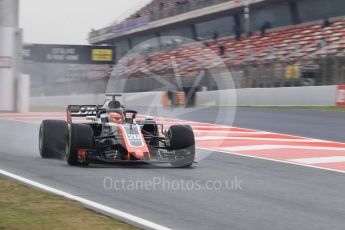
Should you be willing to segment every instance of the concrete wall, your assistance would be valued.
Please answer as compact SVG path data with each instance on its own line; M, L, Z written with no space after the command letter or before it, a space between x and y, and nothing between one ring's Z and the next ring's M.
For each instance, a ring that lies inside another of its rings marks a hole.
M249 105L266 106L264 105L281 106L335 106L336 102L335 98L336 98L337 86L315 86L313 87L306 87L272 88L261 90L263 89L242 89L238 91L238 103L244 106Z
M312 86L310 87L298 87L276 88L254 88L230 90L210 91L197 93L197 98L196 103L200 106L283 106L336 106L336 100L337 86ZM88 94L84 95L57 96L47 97L31 97L31 105L36 106L43 106L64 107L70 104L102 104L104 100L104 94ZM124 98L124 103L128 106L162 106L162 92L146 92L142 93L134 93L126 94Z
M105 101L104 100L104 95L100 94L86 94L82 95L77 95L57 96L51 96L35 97L31 97L31 98L30 102L31 106L41 106L60 107L65 107L68 105L91 104L89 105L96 104L100 104Z
M228 106L233 106L230 104L221 104L219 98L229 97L229 95L237 94L237 105L240 106L336 106L336 100L337 86L311 86L309 87L296 87L274 88L250 88L225 90L214 92L201 92L197 94L197 105L210 104L211 101L215 101L215 105Z
M103 104L105 95L103 94L86 94L82 95L76 95L58 96L36 97L31 97L30 104L31 102L31 106L65 107L68 105L84 105ZM145 105L150 106L162 106L162 100L163 92L144 92L142 93L129 93L124 95L122 102L128 106L141 106Z

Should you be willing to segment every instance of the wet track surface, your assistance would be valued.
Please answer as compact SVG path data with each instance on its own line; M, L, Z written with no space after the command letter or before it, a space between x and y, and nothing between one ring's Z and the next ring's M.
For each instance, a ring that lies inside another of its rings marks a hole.
M295 109L261 108L236 108L236 114L233 125L239 127L260 130L287 134L333 141L345 142L345 112L337 111L328 111ZM216 111L227 110L226 108L221 109L215 108L205 108L197 111L182 115L181 115L180 119L193 120L204 122L210 122L214 121L214 114L218 112ZM218 119L218 124L225 124L222 119Z
M0 153L0 168L53 187L141 217L173 229L315 229L343 229L345 212L345 175L340 173L232 155L216 152L190 169L163 168L146 165L93 166L86 168L68 167L64 161L40 159L38 152L38 124L33 124L0 120ZM345 141L345 112L268 109L243 109L238 110L234 124L235 126L338 141ZM190 191L158 186L153 190L140 189L133 191L115 188L109 181L121 180L132 181L151 181L155 179L173 182L179 180L198 182L203 186L208 180L229 181L238 181L240 186L224 190L211 191L194 189ZM202 109L182 115L178 118L205 122L214 122L214 109ZM209 154L204 150L198 150L199 154Z

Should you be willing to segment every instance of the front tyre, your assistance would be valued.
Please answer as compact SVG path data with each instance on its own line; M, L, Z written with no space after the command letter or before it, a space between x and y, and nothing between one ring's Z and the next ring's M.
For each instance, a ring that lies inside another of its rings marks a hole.
M86 166L90 163L86 162L80 162L78 159L78 150L82 149L85 150L93 149L94 147L94 136L92 128L90 125L82 124L71 124L69 130L68 135L68 139L66 160L69 165L76 166Z
M40 126L39 133L39 151L42 158L59 159L63 158L66 152L67 135L68 131L68 126L67 122L60 120L43 120Z
M176 160L176 162L170 164L174 167L186 167L190 166L194 163L195 157L195 139L193 131L190 125L174 125L169 128L166 138L167 138L167 149L175 152Z

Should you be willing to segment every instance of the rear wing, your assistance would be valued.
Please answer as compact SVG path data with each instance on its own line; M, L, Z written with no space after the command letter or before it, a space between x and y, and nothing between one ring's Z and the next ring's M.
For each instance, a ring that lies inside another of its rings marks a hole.
M97 116L97 115L101 109L102 111L102 105L68 105L67 110L67 121L68 123L72 123L72 117L84 117L93 116Z

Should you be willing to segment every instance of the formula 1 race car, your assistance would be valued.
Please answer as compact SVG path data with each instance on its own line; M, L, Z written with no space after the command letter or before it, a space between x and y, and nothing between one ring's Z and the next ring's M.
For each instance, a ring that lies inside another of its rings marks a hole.
M162 124L157 124L153 119L148 117L141 119L137 119L137 112L133 110L128 110L120 102L115 99L122 94L108 94L105 96L112 97L101 106L95 105L69 105L67 109L67 121L55 120L46 120L42 121L39 132L39 147L40 153L43 158L60 158L65 156L68 164L74 166L86 166L90 163L110 163L129 162L168 163L175 167L185 167L193 164L195 157L195 142L193 130L189 125L172 125L166 131ZM90 122L84 123L72 123L72 117L85 117Z

